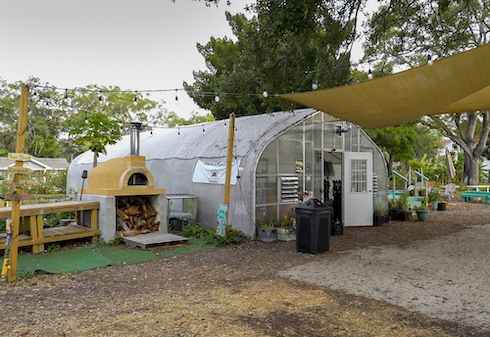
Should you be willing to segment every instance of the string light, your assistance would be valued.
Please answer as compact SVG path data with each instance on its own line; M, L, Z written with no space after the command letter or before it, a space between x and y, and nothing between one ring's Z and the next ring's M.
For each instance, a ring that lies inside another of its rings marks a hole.
M177 89L175 89L175 105L178 105L179 103L179 101L177 93Z
M214 99L216 103L217 101L217 103L220 102L220 97L219 92L215 95Z
M178 136L180 139L180 126L178 126Z
M318 88L318 82L315 78L312 83L312 88L313 90L317 90Z
M100 103L102 100L102 92L103 91L99 90L99 99Z
M204 136L206 133L204 126L203 124L203 130L202 128L203 134Z
M373 76L372 71L370 68L368 71L368 78L369 80L373 79Z
M65 97L64 95L65 99L68 99L68 89L65 89Z
M268 93L266 89L265 87L262 94L264 98L267 98L268 97Z
M429 53L427 57L428 59L428 64L429 66L433 64L433 62L432 57Z
M138 97L137 98L138 92L139 91L135 91L134 103L137 103Z

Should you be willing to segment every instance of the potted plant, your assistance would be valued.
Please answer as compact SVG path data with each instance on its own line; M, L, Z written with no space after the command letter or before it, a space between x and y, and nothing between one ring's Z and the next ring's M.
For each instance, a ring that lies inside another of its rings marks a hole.
M263 219L258 220L259 226L259 239L265 242L271 242L276 240L277 238L277 231L273 222L266 223Z
M285 215L282 220L278 225L277 230L277 239L283 241L291 241L296 239L295 230L295 219L296 218Z
M376 226L381 226L383 223L387 212L384 210L382 204L379 202L377 202L375 206L374 218L374 222L373 225Z
M426 192L425 188L421 188L419 191L419 196L424 196L424 197L426 196Z
M428 198L425 198L421 205L416 207L415 208L416 213L419 220L424 221L428 219L429 210L428 207Z
M409 192L407 191L403 193L392 203L392 207L390 210L390 218L393 220L406 220L407 218L406 214L409 209L409 205L408 200Z
M436 210L437 210L438 206L438 203L440 196L439 192L434 190L429 193L428 198L429 209Z

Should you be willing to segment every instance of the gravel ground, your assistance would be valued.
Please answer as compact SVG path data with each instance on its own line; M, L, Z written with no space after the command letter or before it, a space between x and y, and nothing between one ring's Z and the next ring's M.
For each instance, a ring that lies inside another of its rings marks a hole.
M340 256L335 260L327 259L297 266L279 274L298 280L302 280L332 289L340 289L352 294L380 300L428 315L433 315L441 319L465 323L484 329L490 330L490 243L490 225L479 225L466 229L461 232L438 238L416 243L407 247L396 247L390 246L370 247L349 252Z
M433 296L436 308L447 304L447 316L438 316L433 312L426 312L417 307L417 303L426 301L417 291L424 287L435 292L441 286L454 290L472 277L471 261L479 257L473 248L474 242L471 237L484 240L490 213L490 205L471 203L451 203L447 211L431 213L428 221L391 222L380 227L346 228L344 235L331 237L331 251L316 255L296 253L295 242L273 242L247 241L238 245L171 258L161 259L119 268L108 267L74 274L40 275L10 284L0 284L0 326L1 336L298 336L490 336L490 331L483 325L473 323L471 316L476 317L482 312L481 302L465 305L470 313L455 317L449 307L463 299L447 294L443 295L447 300ZM375 289L360 281L353 290L312 282L313 278L328 279L332 273L339 279L333 284L348 283L346 279L364 278L369 265L364 258L372 256L371 265L382 265L386 274L376 273L367 279L388 279ZM399 297L390 284L404 281L406 271L412 265L421 270L413 274L421 279L411 279L411 302L406 305L402 302L390 302L390 298ZM335 267L318 278L318 270L303 273L299 280L281 276L295 268L305 268L312 265ZM437 270L431 263L437 260L436 266L449 264L452 271L467 273L462 280L454 274L445 274L444 266ZM342 270L351 266L357 275L351 274L341 278ZM158 247L155 251L169 250L174 247ZM488 246L481 257L488 259ZM460 250L447 249L458 243ZM363 288L372 289L371 293L362 293ZM427 261L427 265L417 264L420 259ZM426 257L420 250L433 254ZM477 288L471 288L478 298ZM484 288L481 296L489 294ZM390 257L395 264L389 265Z

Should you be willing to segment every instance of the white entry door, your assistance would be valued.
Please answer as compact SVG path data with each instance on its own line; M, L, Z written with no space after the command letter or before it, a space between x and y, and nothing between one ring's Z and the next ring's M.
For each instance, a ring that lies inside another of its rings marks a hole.
M373 225L373 191L372 187L373 179L373 157L372 153L365 152L361 153L344 153L343 189L342 194L343 194L344 226L369 226Z

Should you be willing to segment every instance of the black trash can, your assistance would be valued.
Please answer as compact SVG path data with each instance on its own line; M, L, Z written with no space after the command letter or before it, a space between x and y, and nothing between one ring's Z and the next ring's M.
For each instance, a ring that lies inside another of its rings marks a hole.
M329 250L330 243L331 221L333 211L332 207L327 206L317 199L312 198L296 208L296 247L298 252L304 252L314 254L321 253Z

